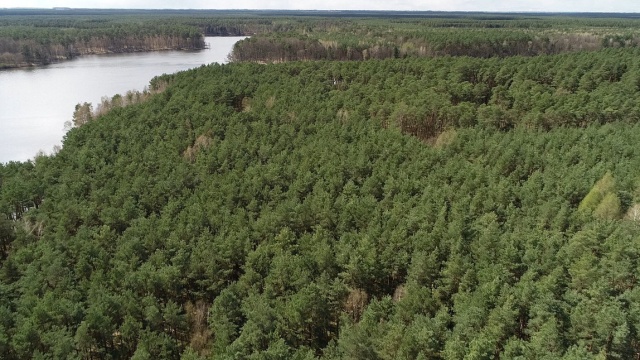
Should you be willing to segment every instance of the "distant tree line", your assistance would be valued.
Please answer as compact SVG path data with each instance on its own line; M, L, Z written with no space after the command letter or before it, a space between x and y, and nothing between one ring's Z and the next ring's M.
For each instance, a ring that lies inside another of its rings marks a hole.
M45 64L81 55L171 49L200 49L204 47L203 36L252 36L236 45L230 58L235 61L277 62L299 60L361 60L412 57L455 56L489 57L528 56L579 51L591 51L604 48L635 47L640 43L640 26L632 19L622 16L617 18L579 17L566 17L550 14L532 14L528 16L515 14L413 13L341 12L320 16L321 12L255 11L158 11L78 10L50 11L41 10L9 11L0 11L0 68Z
M143 25L131 22L118 23L107 19L90 19L70 21L63 18L58 20L53 19L43 20L34 24L28 18L0 21L0 68L6 68L48 64L52 62L69 59L82 55L165 50L189 50L202 49L205 45L203 35L195 28L174 23L164 25L148 22Z
M389 33L382 24L361 22L362 23L334 24L330 27L301 29L284 33L263 33L237 43L232 52L231 59L237 61L271 62L321 60L360 60L411 57L466 56L486 58L491 57L526 56L546 55L580 51L593 51L605 48L636 47L640 42L640 32L636 29L625 29L625 35L618 34L619 28L608 33L579 27L562 30L552 28L528 29L494 27L478 28L462 23L457 26L447 27L440 23L405 23L399 29Z

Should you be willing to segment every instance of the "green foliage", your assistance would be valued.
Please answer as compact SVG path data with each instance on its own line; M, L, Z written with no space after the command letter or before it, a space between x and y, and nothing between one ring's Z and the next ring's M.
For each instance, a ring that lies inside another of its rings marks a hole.
M615 189L615 182L610 172L607 172L594 186L585 197L581 202L579 208L581 210L595 210L607 195L612 193Z
M612 18L595 21L584 17L562 18L555 15L536 14L531 16L495 14L425 13L415 12L410 14L396 13L375 14L377 18L368 18L365 14L353 13L348 21L323 18L292 19L285 27L266 32L254 31L255 35L236 44L230 59L237 61L252 61L275 62L298 60L361 60L415 57L466 56L486 58L490 57L525 56L596 50L608 48L636 47L640 42L637 23ZM611 80L620 78L624 68L613 64L603 70L602 75ZM475 83L474 71L470 71L470 82Z
M361 62L297 62L269 65L250 64L211 65L153 80L168 87L139 103L114 107L81 126L70 129L58 154L26 162L0 165L0 357L8 359L36 358L191 359L222 358L280 359L343 358L389 359L470 358L630 358L639 353L640 293L637 283L640 248L638 223L619 218L633 202L640 162L635 49L609 49L601 52L500 60L467 58L401 59ZM621 66L621 78L602 71L613 55Z
M595 209L593 213L595 217L603 219L614 219L618 218L621 212L621 205L620 201L618 197L615 193L607 193L602 200Z
M615 181L610 172L607 172L592 188L581 202L578 208L581 211L585 211L592 212L594 217L602 219L618 219L622 212L622 204L616 192L616 188Z

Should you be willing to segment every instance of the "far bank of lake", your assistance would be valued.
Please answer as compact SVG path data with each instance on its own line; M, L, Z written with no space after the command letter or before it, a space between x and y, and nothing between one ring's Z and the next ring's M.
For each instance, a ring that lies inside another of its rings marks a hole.
M207 37L208 48L200 51L167 51L110 55L93 55L38 68L0 71L0 154L0 162L29 160L40 150L49 153L55 145L59 145L64 134L64 123L71 119L76 104L86 102L97 105L103 96L112 96L116 94L123 94L130 90L143 90L153 77L166 73L172 73L215 62L225 63L235 43L246 37Z

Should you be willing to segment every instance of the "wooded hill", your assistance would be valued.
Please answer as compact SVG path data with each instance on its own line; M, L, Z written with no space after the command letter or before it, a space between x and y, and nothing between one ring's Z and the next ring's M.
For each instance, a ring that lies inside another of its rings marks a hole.
M4 359L512 359L626 359L639 357L640 299L638 255L640 251L639 114L640 69L637 49L613 49L548 56L478 59L463 57L390 59L361 62L300 62L266 65L247 63L207 66L154 80L169 83L167 89L137 104L116 107L69 131L58 154L0 166L0 357Z

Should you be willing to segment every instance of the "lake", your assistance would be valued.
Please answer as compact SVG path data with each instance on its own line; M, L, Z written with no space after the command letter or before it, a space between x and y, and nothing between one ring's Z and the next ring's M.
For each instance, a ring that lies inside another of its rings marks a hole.
M91 102L95 106L100 103L101 97L125 93L129 90L143 90L154 76L185 70L214 62L225 63L235 43L245 37L208 37L204 40L209 44L209 48L201 51L170 51L124 54L83 56L73 60L31 69L21 69L0 71L0 162L23 161L30 159L40 150L50 154L55 145L60 145L64 133L64 122L71 120L76 103Z

